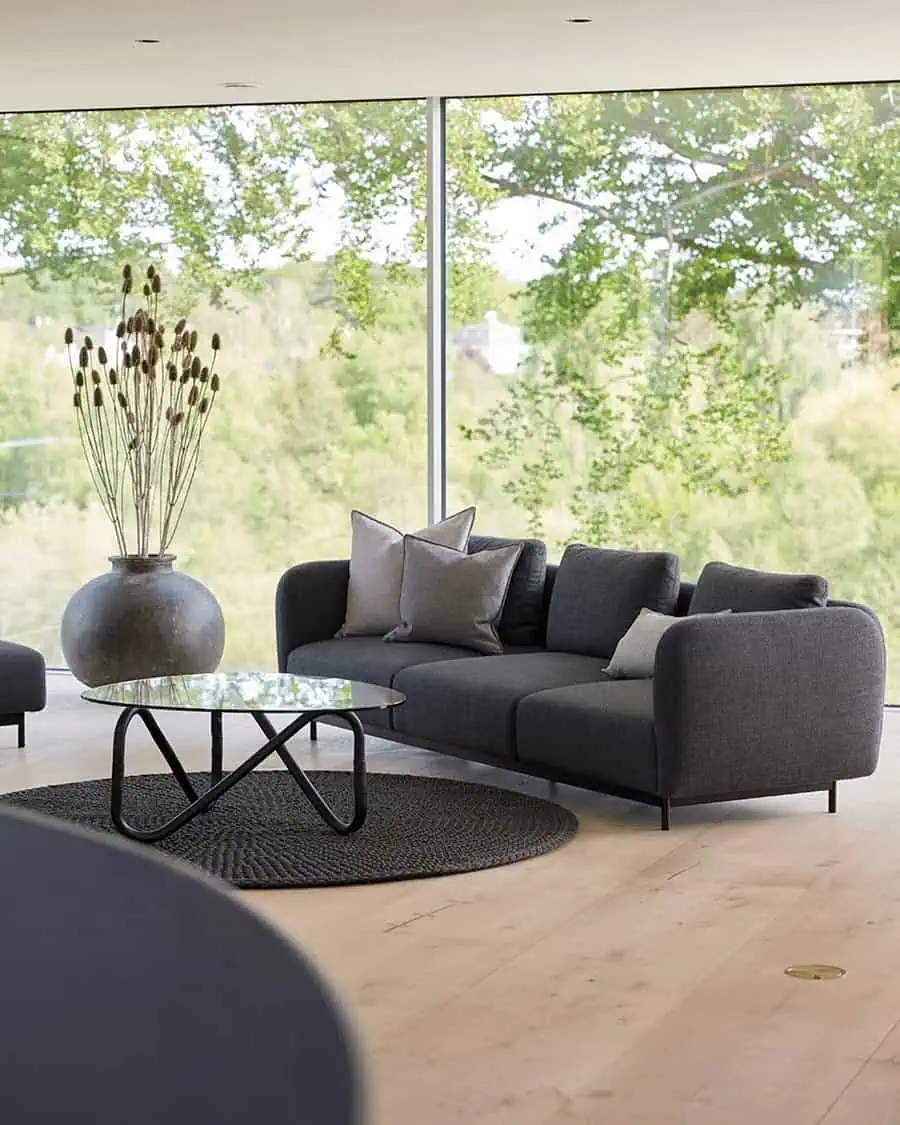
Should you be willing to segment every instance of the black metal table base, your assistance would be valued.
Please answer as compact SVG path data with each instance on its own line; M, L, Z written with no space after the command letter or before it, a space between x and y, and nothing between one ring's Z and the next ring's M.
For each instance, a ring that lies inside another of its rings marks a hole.
M302 713L277 732L264 712L250 712L267 738L267 742L236 768L228 773L223 772L222 711L211 711L211 756L210 787L199 795L182 764L151 711L144 707L134 706L124 709L116 724L113 741L111 789L111 818L119 832L130 839L143 842L155 842L165 838L210 808L217 800L273 754L279 756L296 783L323 821L339 834L350 834L359 830L365 822L367 807L365 750L365 732L355 712L343 711L333 714L347 722L353 733L353 768L352 772L353 812L348 820L340 819L287 749L287 742L306 726L331 712ZM140 718L189 802L180 812L161 825L147 830L134 828L125 819L122 812L127 732L134 718Z

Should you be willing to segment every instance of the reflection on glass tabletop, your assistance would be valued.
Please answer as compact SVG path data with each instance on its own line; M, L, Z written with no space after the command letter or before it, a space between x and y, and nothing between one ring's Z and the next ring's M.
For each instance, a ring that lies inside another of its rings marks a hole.
M87 701L124 707L144 707L152 709L236 712L276 712L299 713L309 711L333 712L381 709L401 704L406 699L401 693L381 686L343 679L262 672L239 672L160 677L121 682L87 689L81 695Z

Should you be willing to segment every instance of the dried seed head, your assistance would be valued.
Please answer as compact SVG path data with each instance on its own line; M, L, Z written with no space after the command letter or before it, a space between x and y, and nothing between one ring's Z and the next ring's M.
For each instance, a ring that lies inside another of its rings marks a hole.
M153 276L151 283L151 289L154 294L159 294L161 291L161 280L158 274Z
M127 329L126 322L122 319L118 324L116 330L116 335L118 339L122 339L126 335Z
M199 377L199 381L204 384L208 382L209 378L209 369L207 366L203 366L200 372Z
M157 349L162 349L164 346L164 335L163 330L160 326L157 330L154 337L154 343Z
M89 357L87 349L82 346L79 353L79 366L82 368L87 368L89 363Z
M213 393L219 392L220 387L220 378L218 373L214 373L210 380L210 387Z
M209 401L205 396L200 402L199 407L199 411L202 416L207 413L209 406Z
M101 345L98 349L98 360L101 365L106 365L108 361L106 352L104 347Z
M122 275L124 280L130 280L132 277L132 269L130 264L126 264L123 268Z
M123 410L127 410L128 404L126 396L123 392L119 391L117 397L118 404Z
M192 386L187 399L188 405L192 407L197 404L199 397L199 388L195 385Z
M155 366L159 359L159 352L155 343L150 345L147 355L147 360L151 367Z
M135 316L129 316L126 323L126 333L129 335L133 333L135 329Z
M178 371L176 366L173 362L168 365L168 377L171 382L177 381L178 376Z
M194 355L191 366L191 376L194 380L198 378L202 367L202 362L199 357L199 356Z
M122 294L128 295L132 290L132 282L130 278L123 281L122 288Z
M186 319L182 317L177 321L175 328L175 334L179 336L183 333L186 326Z
M180 377L179 381L181 385L183 385L190 381L190 376L189 372L184 372Z
M212 335L211 347L214 352L220 350L221 344L220 337L217 332Z
M72 345L74 341L74 333L72 327L66 327L64 338L66 346Z
M80 388L84 386L85 381L83 372L79 370L76 372L75 379L75 385Z
M109 383L113 386L117 385L118 381L118 376L115 368L110 368L108 374L108 379Z
M93 389L93 403L96 408L99 408L103 406L103 396L102 389L98 386Z
M122 365L124 370L130 370L132 366L131 355L127 352L123 353Z
M181 338L182 347L186 348L186 349L190 347L190 335L187 331L183 331Z
M196 330L192 330L190 333L190 348L192 351L196 349L198 341L198 334Z
M145 282L142 290L144 296L149 298L151 294L151 288L149 283Z
M150 368L147 359L142 359L140 365L140 369L143 374L148 375Z
M84 347L89 351L93 350L94 345L92 339L89 335L85 335L83 341Z
M91 371L91 379L94 386L100 386L101 382L101 377L99 372L96 369Z
M135 366L137 366L141 359L141 353L139 345L135 344L132 349L131 354L132 361Z
M148 279L152 279L156 274L155 268L152 264L147 267L146 275Z
M167 406L165 413L165 417L166 421L171 422L174 412L173 408L171 406Z
M73 404L74 408L80 410L82 405L81 400L81 393L77 390L73 395Z
M145 323L145 317L143 311L139 309L134 316L134 331L139 333L143 331Z

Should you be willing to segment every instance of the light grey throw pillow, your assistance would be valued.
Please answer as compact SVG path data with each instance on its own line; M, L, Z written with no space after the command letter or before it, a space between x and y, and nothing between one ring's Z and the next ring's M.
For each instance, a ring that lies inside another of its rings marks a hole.
M631 626L620 640L605 671L607 676L616 679L648 679L653 677L656 651L663 634L677 622L684 618L656 612L643 607ZM692 615L692 619L698 616L713 616L709 615ZM729 609L722 613L731 613Z
M352 539L346 617L338 636L382 635L395 628L400 621L400 593L404 562L404 533L355 509L351 514ZM470 507L416 533L419 538L462 551L466 549L475 517L475 507Z
M513 573L523 548L521 542L495 550L485 550L471 555L429 542L415 536L406 536L405 552L400 602L400 625L384 638L389 641L431 642L472 649L487 654L501 654L503 650L496 627L500 619Z

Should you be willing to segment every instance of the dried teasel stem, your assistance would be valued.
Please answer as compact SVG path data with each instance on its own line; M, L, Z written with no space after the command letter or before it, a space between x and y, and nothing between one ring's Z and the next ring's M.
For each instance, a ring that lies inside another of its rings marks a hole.
M87 336L76 346L74 329L66 328L65 341L72 380L72 400L89 474L114 528L119 553L145 556L166 553L180 522L199 464L201 441L221 383L213 368L222 343L217 332L212 338L212 357L207 367L197 353L199 334L180 317L169 339L159 311L164 284L153 265L146 270L146 282L138 283L144 303L132 313L126 306L135 284L130 265L122 269L120 317L115 328L118 367L110 364L106 350Z

